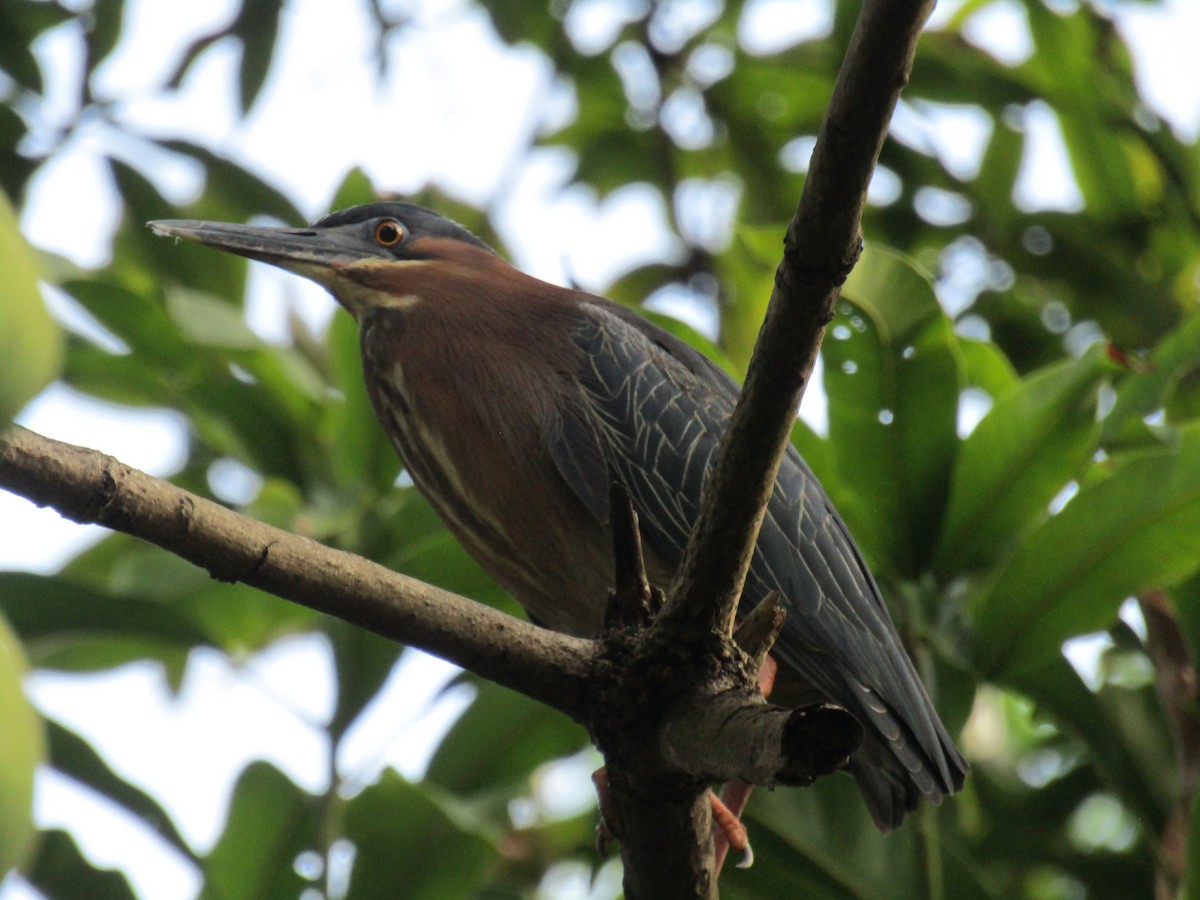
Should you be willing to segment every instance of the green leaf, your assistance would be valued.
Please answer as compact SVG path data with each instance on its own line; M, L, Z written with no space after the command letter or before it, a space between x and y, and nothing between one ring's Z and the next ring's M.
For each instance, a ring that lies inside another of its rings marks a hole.
M1187 822L1186 849L1183 884L1178 896L1182 898L1196 897L1200 887L1200 795L1193 792L1189 807Z
M1161 785L1161 773L1140 765L1101 696L1087 687L1074 669L1061 654L1055 654L1033 667L1004 674L1002 683L1033 700L1040 715L1051 719L1056 726L1088 746L1089 760L1105 784L1143 821L1153 823L1156 830L1164 820L1166 806L1161 790L1156 791L1156 784Z
M1019 173L1026 139L1022 131L1001 119L993 121L992 134L981 160L976 183L982 199L988 204L988 208L997 210L1008 219L1016 218L1011 200Z
M340 738L375 697L396 665L404 650L403 646L358 627L338 621L325 623L324 631L332 646L337 675L337 705L328 728L335 740Z
M980 388L992 397L997 398L1009 392L1017 384L1018 376L1012 364L999 346L991 342L964 338L960 336L957 340L958 349L963 362L965 383L970 386Z
M250 765L240 776L234 791L224 832L203 865L205 881L200 896L203 900L261 900L295 898L314 885L296 871L296 859L304 852L320 846L321 801L300 789L269 763L258 762Z
M189 141L175 139L162 142L162 146L191 158L203 165L206 178L205 193L185 210L187 218L243 220L256 216L272 216L288 224L302 223L304 217L293 201L262 178L252 173L237 163L214 153L209 149Z
M720 343L737 366L744 372L756 342L774 286L775 271L782 254L783 225L763 227L742 226L736 229L730 247L716 259L716 269L722 290Z
M1177 616L1179 630L1187 646L1188 654L1191 659L1200 659L1200 573L1197 573L1177 586L1170 594L1171 607Z
M167 292L166 310L185 339L194 344L224 348L247 349L258 347L261 342L245 322L238 309L227 303L202 293L179 287Z
M878 565L907 577L915 577L932 551L941 523L950 468L958 445L956 430L958 402L963 379L954 333L927 280L902 257L891 251L869 248L843 289L843 298L823 345L824 381L829 403L829 438L841 478L859 500L841 510Z
M400 894L408 900L440 900L447 897L475 896L497 854L491 843L475 831L469 819L427 787L410 784L390 769L384 772L379 782L346 803L345 835L356 847L347 900L392 900Z
M88 67L87 77L91 77L97 67L105 60L115 47L123 29L125 3L121 0L95 0L87 17L86 39Z
M1117 384L1117 395L1113 408L1104 423L1105 439L1113 437L1132 419L1149 416L1169 402L1172 394L1185 379L1200 368L1200 313L1194 313L1178 327L1168 334L1154 349L1148 366L1142 371L1131 372Z
M7 104L0 104L0 192L5 193L9 196L22 196L26 181L35 168L35 162L17 151L18 146L23 140L28 132L27 123Z
M241 108L245 113L252 107L266 79L273 56L283 4L278 0L244 0L237 18L228 30L242 41L243 49L241 64L241 76L239 80Z
M1001 397L962 443L954 469L945 526L933 565L944 582L965 570L985 566L1004 553L1011 541L1047 513L1047 505L1086 464L1097 447L1100 429L1096 419L1097 385L1111 368L1099 347L1079 359L1065 361L1031 375Z
M370 178L362 168L356 167L348 172L335 192L330 208L336 210L371 202L380 199L380 194L371 182Z
M106 329L129 346L130 350L140 357L179 363L186 359L187 343L180 338L179 331L165 311L162 305L150 296L149 292L136 292L121 284L101 277L95 278L67 280L59 286L72 297Z
M132 354L117 356L91 349L73 351L67 373L73 385L107 399L134 403L172 405L190 416L192 428L219 454L234 456L266 475L283 468L283 474L298 480L320 454L309 436L308 426L317 419L317 402L324 402L323 377L290 348L265 347L244 324L237 309L209 295L174 287L170 292L170 316L149 293L136 292L118 284L93 279L67 282L66 289L111 332L129 345Z
M42 833L36 857L32 865L25 873L29 881L47 898L87 897L91 900L136 900L135 895L124 873L93 865L82 853L72 837L65 831L55 829Z
M164 406L164 392L160 377L160 370L146 361L130 356L118 356L76 339L71 339L68 346L67 362L62 378L65 383L81 392L113 403L130 406Z
M914 900L922 896L919 883L914 829L906 828L884 837L872 823L852 779L834 775L805 790L787 789L755 793L748 809L755 852L760 861L747 872L725 869L722 896L828 898L828 900L886 898Z
M542 4L514 3L504 0L486 0L482 4L491 16L493 27L501 39L510 45L529 41L548 52L552 50L554 40L562 28L559 15L549 15Z
M22 87L40 96L44 89L42 74L31 46L40 35L70 19L73 14L56 3L6 4L4 28L0 28L0 68Z
M117 596L62 576L44 577L15 572L0 573L0 606L38 666L80 670L107 669L133 659L156 658L170 666L180 665L191 647L208 642L206 635L177 611L160 602ZM167 555L154 548L160 558Z
M35 769L45 760L46 750L42 719L30 704L23 691L22 680L29 667L19 640L5 619L0 615L0 729L4 733L0 745L0 873L23 863L33 848L34 829L32 814Z
M3 372L0 376L0 431L4 428L24 405L53 379L61 367L63 346L59 329L46 310L38 286L38 271L32 252L20 232L16 216L6 197L0 193L0 272L4 273L4 288L0 295L0 359L4 360Z
M1028 534L969 605L976 632L975 663L980 671L995 677L1036 666L1055 656L1065 639L1107 627L1124 598L1147 589L1174 585L1200 567L1200 426L1182 431L1178 447L1136 454L1116 463L1111 477L1085 486L1062 511Z
M563 715L510 690L479 679L472 679L478 690L476 699L450 730L430 763L425 779L459 795L526 786L531 773L540 764L575 752L588 744L586 732ZM520 728L511 727L518 721Z
M310 630L320 619L319 614L297 603L293 603L244 584L223 584L210 579L206 573L197 572L205 577L198 588L174 599L173 607L203 629L213 644L235 657L262 649L281 637ZM160 556L174 559L159 551Z
M181 671L190 650L197 645L213 645L233 654L257 650L281 636L309 627L318 614L245 585L217 583L201 569L154 546L116 534L72 560L62 576L43 577L22 573L0 573L0 604L23 639L38 666L81 671L107 669L135 659L154 659L163 663L172 675Z
M148 793L132 785L113 771L101 755L81 736L50 719L46 724L50 753L50 763L59 771L110 799L124 810L138 817L159 837L166 841L186 857L194 858L194 854L158 801Z

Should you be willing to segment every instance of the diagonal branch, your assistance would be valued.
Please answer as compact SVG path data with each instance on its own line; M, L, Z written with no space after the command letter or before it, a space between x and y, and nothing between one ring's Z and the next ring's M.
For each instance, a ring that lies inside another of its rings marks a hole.
M738 602L765 511L808 378L842 283L859 257L861 216L868 186L902 87L906 85L921 28L935 0L866 0L822 126L799 206L785 237L785 251L745 383L705 492L701 510L663 612L646 632L645 657L626 660L633 670L668 672L664 682L688 671L685 657L709 656L722 663L731 659L730 640L713 644L710 637L731 637ZM623 846L627 897L716 897L708 805L697 785L677 780L674 792L644 793L646 758L622 753L616 748L620 734L597 735L608 764L613 803L618 812L636 823L636 834L627 829ZM692 708L712 706L713 697L698 686ZM601 656L615 647L610 639ZM709 677L710 688L720 680Z
M72 521L98 524L142 538L205 569L217 580L244 583L339 618L396 641L412 644L581 720L585 710L585 684L593 643L553 632L355 556L256 521L137 470L99 452L56 441L15 426L0 436L0 486L43 506L50 505Z
M765 511L804 389L813 369L825 326L829 321L841 286L858 259L861 248L861 217L868 186L896 103L909 75L919 33L934 5L934 0L866 0L843 64L817 141L798 209L788 228L768 310L730 426L721 443L713 473L705 491L701 512L669 596L666 616L730 635L738 602Z

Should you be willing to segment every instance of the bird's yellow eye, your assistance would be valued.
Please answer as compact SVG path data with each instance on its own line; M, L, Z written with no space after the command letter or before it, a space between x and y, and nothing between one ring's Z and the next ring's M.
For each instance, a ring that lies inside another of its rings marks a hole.
M381 246L390 248L399 245L404 239L406 235L404 227L394 219L387 219L376 224L374 232L374 240Z

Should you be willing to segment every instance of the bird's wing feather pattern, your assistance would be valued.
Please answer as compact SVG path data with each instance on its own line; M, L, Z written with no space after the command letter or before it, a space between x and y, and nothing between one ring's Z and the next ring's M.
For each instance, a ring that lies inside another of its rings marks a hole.
M867 727L867 737L854 766L861 786L881 827L893 827L922 794L937 799L961 785L965 764L942 727L905 653L876 586L841 519L816 478L793 447L788 449L768 508L746 586L746 610L775 588L784 596L789 616L773 653L826 697L857 714ZM722 371L687 345L615 304L589 297L573 338L583 354L579 379L585 393L567 436L585 420L603 449L610 475L626 485L638 510L647 542L671 569L677 565L698 512L704 480L736 400L738 387Z
M609 493L610 479L606 460L598 433L580 408L569 408L557 424L558 432L549 436L549 446L557 470L597 521L604 523L609 519Z

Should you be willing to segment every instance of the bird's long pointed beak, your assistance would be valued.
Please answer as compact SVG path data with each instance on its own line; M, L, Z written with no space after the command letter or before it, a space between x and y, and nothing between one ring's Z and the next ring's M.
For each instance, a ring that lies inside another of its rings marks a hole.
M146 223L155 234L197 242L218 249L271 264L322 283L325 279L320 275L362 260L368 255L349 238L334 231L257 226L195 220L157 220Z

